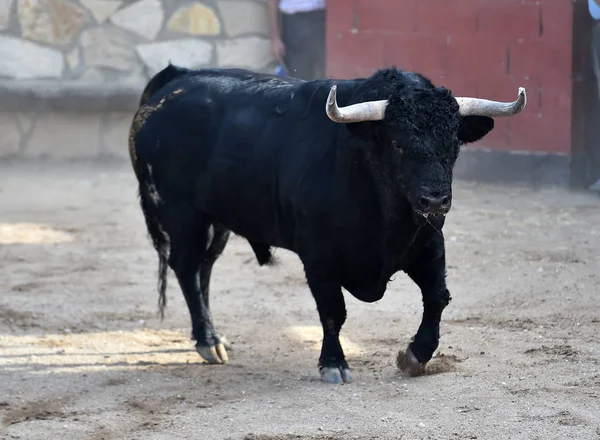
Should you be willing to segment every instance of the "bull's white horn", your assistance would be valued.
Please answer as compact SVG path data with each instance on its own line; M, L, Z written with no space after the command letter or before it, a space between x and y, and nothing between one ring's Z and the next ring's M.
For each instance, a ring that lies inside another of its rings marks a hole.
M518 98L512 102L502 102L476 98L466 97L461 97L455 98L459 105L459 111L462 116L473 116L504 117L514 116L519 113L525 108L527 101L526 91L524 87L519 87Z
M335 84L331 87L326 104L326 115L333 121L339 123L349 123L384 120L385 110L388 102L387 100L371 101L351 105L344 107L338 107L336 98L337 88Z

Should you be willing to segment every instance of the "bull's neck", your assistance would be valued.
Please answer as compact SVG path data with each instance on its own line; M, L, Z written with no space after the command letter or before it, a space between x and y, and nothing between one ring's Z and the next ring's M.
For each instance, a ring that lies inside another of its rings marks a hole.
M402 257L408 250L415 239L422 225L413 214L411 206L398 187L396 182L377 173L373 173L370 165L361 151L349 151L345 146L338 146L336 178L342 206L342 211L346 216L353 215L357 218L364 219L365 227L374 228L381 241L382 250L387 254L390 260L389 264L396 265Z

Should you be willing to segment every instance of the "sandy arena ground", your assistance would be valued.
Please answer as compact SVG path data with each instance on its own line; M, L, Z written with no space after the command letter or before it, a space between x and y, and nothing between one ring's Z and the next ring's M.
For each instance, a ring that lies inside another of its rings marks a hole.
M365 305L347 295L349 318L343 330L343 343L356 380L352 385L321 384L316 367L321 334L316 309L296 256L280 249L276 253L282 264L274 268L258 268L248 243L235 236L214 271L211 303L216 326L233 343L228 366L205 366L189 341L189 315L172 272L169 277L168 306L164 323L157 318L156 256L147 239L145 227L137 202L133 175L127 163L119 165L0 164L0 413L0 439L60 439L263 439L600 439L600 197L549 189L506 188L456 183L455 204L446 226L450 289L454 299L444 315L440 348L427 376L409 379L398 372L394 359L417 329L421 314L420 293L405 275L399 273L381 302Z

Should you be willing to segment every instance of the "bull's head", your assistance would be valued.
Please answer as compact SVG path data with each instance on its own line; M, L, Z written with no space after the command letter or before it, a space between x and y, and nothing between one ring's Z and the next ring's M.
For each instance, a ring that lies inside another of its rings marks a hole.
M332 85L326 105L326 113L332 121L346 125L353 139L359 138L371 168L395 194L399 193L407 199L416 213L426 216L430 214L444 215L450 210L452 199L452 172L461 145L478 141L493 129L494 123L492 118L513 116L521 112L526 104L525 88L519 88L518 97L514 102L499 102L482 99L463 97L454 98L446 88L433 86L427 79L419 75L396 72L387 72L401 79L389 90L388 99L365 101L365 96L373 97L382 93L373 90L380 82L371 77L352 96L350 105L339 107L336 99L337 85Z

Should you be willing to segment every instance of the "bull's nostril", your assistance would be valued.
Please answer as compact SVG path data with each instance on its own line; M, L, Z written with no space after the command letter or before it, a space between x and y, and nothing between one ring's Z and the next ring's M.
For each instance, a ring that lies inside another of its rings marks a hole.
M421 196L418 201L419 205L424 208L428 208L430 205L430 200L427 198L423 196Z
M446 196L441 199L441 205L444 207L448 206L450 203L450 197L448 196Z

